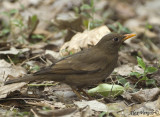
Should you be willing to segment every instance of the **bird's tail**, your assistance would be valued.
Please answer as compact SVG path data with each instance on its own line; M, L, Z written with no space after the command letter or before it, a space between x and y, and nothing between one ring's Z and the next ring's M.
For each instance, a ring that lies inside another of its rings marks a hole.
M25 75L24 77L16 78L18 79L10 80L5 82L4 85L16 83L22 82L35 81L38 77L37 76L29 75Z

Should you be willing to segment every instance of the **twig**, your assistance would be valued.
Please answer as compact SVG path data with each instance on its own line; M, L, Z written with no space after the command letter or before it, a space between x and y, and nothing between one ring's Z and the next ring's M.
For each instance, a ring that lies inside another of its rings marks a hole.
M12 65L15 66L15 65L11 58L9 58L11 57L7 55L8 58Z
M42 55L37 55L35 56L23 61L20 66L22 66L22 65L30 60L34 59L41 56Z
M52 84L29 84L27 85L31 87L34 86L39 86L37 87L42 86L55 86L59 83L56 83Z

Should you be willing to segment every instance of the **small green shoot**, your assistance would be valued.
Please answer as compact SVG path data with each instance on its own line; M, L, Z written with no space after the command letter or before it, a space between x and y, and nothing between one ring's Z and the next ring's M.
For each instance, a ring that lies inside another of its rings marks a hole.
M109 28L113 30L113 32L119 33L123 33L121 32L126 33L131 33L131 31L127 28L123 26L120 22L116 22L115 25L110 25L112 24L108 25Z
M148 29L152 29L153 27L151 24L147 23L146 22L145 28Z
M0 37L2 37L8 34L10 31L10 30L6 28L0 31Z
M37 65L34 65L30 70L34 72L35 71L41 70L39 69L41 68Z
M12 15L19 12L17 9L12 9L9 11L2 12L2 14L8 16L10 19Z
M49 107L44 107L46 106L42 107L42 110L47 111L51 110L51 108Z
M126 90L133 90L133 86L130 84L131 83L127 81L126 78L125 78L121 76L118 76L116 77L118 81L118 84L121 84L124 88Z
M99 117L105 117L107 113L108 112L104 112L100 113Z
M133 76L137 76L135 77L139 79L135 85L135 88L137 84L141 81L145 81L146 85L155 85L156 87L155 82L155 80L153 79L149 79L147 76L147 74L151 74L157 71L158 69L154 67L147 66L143 60L142 58L138 57L137 58L138 66L142 68L144 71L143 73L135 72L133 72L129 75Z
M79 15L83 16L83 25L84 27L89 29L89 30L99 26L103 23L103 20L98 20L94 18L94 13L95 15L96 11L94 4L95 4L94 1L95 0L90 0L90 4L83 3L81 7L80 8L80 9L77 7L74 8L75 13L78 15L81 14Z
M121 76L117 76L118 83L123 85L124 87L125 85L128 81L127 82L126 78L124 78Z
M42 39L42 41L45 37L45 36L38 34L34 34L30 37L32 37L32 39Z

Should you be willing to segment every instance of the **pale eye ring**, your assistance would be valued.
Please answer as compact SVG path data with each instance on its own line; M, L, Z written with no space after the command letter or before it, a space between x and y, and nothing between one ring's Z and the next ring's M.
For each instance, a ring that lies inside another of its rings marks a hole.
M119 40L117 37L113 39L114 41L118 42Z

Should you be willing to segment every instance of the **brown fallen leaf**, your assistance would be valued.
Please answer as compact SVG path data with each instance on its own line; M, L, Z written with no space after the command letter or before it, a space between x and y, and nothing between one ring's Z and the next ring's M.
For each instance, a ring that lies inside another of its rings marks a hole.
M0 99L5 98L12 92L17 91L15 90L20 90L21 88L27 84L28 83L21 82L23 83L17 83L9 85L1 86L0 89Z
M52 117L65 116L70 115L70 116L74 113L76 113L74 112L78 109L76 108L70 108L58 110L54 110L46 111L36 110L38 109L34 108L30 110L34 113L34 115L37 117Z
M9 63L2 59L1 61L0 59L0 83L3 83L9 75L10 76L12 77L10 78L14 77L18 77L24 75L22 74L26 74L26 70L22 67L18 66L13 66Z
M78 106L80 108L85 108L83 107L89 106L91 110L98 111L102 111L106 112L108 108L107 107L105 104L100 102L96 100L88 101L83 100L81 101L75 101L74 104Z
M91 46L92 46L96 45L103 36L110 33L110 31L107 26L102 26L100 27L99 27L89 31L87 30L86 30L82 33L78 33L72 37L72 39L68 42L67 42L61 47L60 51L60 55L62 56L66 56L70 54L71 53L75 53L81 51L81 49L88 48Z
M129 93L127 92L123 93L122 97L123 95L123 99L124 98L131 101L131 102L135 102L135 101L139 103L150 101L152 101L156 99L158 97L156 96L160 94L160 89L158 88L153 88L151 89L146 89L142 90L142 89L134 93Z
M132 99L133 99L139 102L140 103L148 101L151 101L155 99L156 98L158 97L156 96L160 94L160 89L158 88L151 88L153 89L148 89L137 91L139 92L131 93Z

